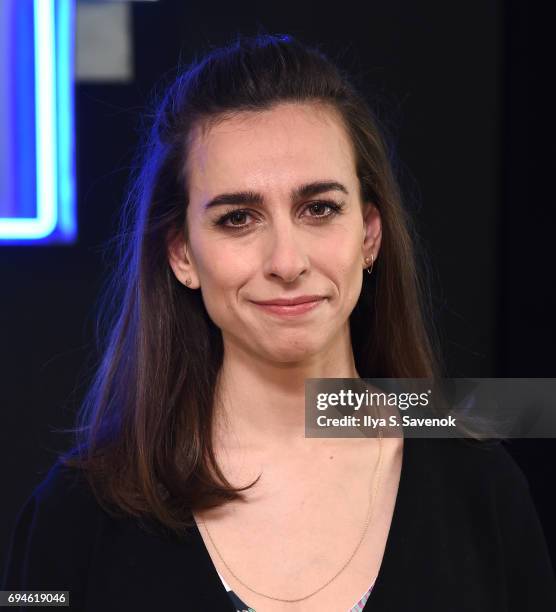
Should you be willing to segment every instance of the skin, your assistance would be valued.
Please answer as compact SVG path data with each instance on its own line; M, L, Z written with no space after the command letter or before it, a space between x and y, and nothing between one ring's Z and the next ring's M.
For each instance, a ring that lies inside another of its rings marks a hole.
M189 195L187 215L190 243L186 245L181 235L168 244L168 260L178 280L192 289L200 288L208 315L222 331L225 354L218 390L216 445L224 449L239 449L282 454L285 447L291 456L328 448L343 441L304 438L305 378L359 378L354 362L348 320L361 292L366 256L377 258L381 239L381 217L375 204L361 201L353 148L344 125L335 109L319 104L284 103L262 112L243 112L206 126L197 126L190 135L186 173ZM261 300L318 293L328 298L314 310L299 317L276 317L263 311L249 300ZM207 203L220 194L246 191L259 193L263 202L233 204L204 208ZM293 189L318 181L332 181L343 185L348 193L332 189L309 197L291 198ZM309 206L322 201L345 205L341 214L334 215L329 206ZM247 209L247 213L236 215L219 225L214 222L227 213Z

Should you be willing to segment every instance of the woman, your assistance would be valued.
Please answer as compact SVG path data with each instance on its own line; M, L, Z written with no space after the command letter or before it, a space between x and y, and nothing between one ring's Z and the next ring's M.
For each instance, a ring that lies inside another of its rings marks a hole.
M126 244L112 291L122 290L98 372L84 405L75 449L57 463L20 512L3 589L68 589L74 610L243 610L272 611L421 610L554 610L556 603L554 577L538 519L522 474L501 446L457 440L424 440L396 438L304 438L305 378L431 377L439 374L426 321L411 235L381 131L365 103L327 58L288 37L262 36L216 50L178 76L159 105L124 217Z

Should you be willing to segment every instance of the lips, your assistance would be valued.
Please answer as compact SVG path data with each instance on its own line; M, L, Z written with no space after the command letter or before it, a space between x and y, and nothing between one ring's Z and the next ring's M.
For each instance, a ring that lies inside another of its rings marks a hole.
M319 295L305 295L292 298L276 298L268 300L254 301L254 303L261 305L289 306L292 306L305 303L318 301L324 299L325 296Z
M321 296L302 296L297 298L287 299L275 299L270 301L270 303L253 302L260 310L273 316L285 317L290 319L318 309L320 305L326 301L326 298Z

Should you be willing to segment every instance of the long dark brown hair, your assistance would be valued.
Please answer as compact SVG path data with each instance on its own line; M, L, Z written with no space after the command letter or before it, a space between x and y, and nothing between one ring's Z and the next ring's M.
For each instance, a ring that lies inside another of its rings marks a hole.
M155 107L121 219L119 263L107 287L100 320L101 359L79 414L74 448L60 458L65 465L83 468L101 504L112 513L151 518L179 535L192 523L191 511L218 505L244 496L225 479L215 459L211 433L216 382L223 359L222 335L205 310L200 290L190 290L177 281L168 263L167 248L169 238L187 230L188 190L184 174L188 138L194 125L235 112L267 109L280 102L324 102L340 113L354 147L362 201L376 204L382 220L382 249L371 276L365 273L361 295L349 319L356 368L362 378L389 377L421 378L437 376L439 368L429 323L430 302L416 265L415 235L402 202L385 133L365 101L338 67L318 50L309 48L291 37L266 35L239 39L228 47L214 50L178 74Z

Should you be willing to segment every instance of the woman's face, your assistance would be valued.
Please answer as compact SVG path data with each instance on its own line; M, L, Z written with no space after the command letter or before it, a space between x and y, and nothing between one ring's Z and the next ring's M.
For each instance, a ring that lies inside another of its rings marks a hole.
M221 329L225 346L239 348L257 358L273 362L289 363L322 356L349 331L348 320L361 292L365 257L377 256L380 243L381 226L378 211L371 203L362 205L353 152L348 135L334 110L314 104L284 103L262 112L244 112L216 123L204 130L196 128L191 135L186 171L189 194L187 221L190 241L186 248L182 238L175 239L169 249L169 260L177 278L183 283L190 279L189 289L200 288L206 309L213 322ZM254 302L319 295L322 299L312 308L302 313L277 313Z

